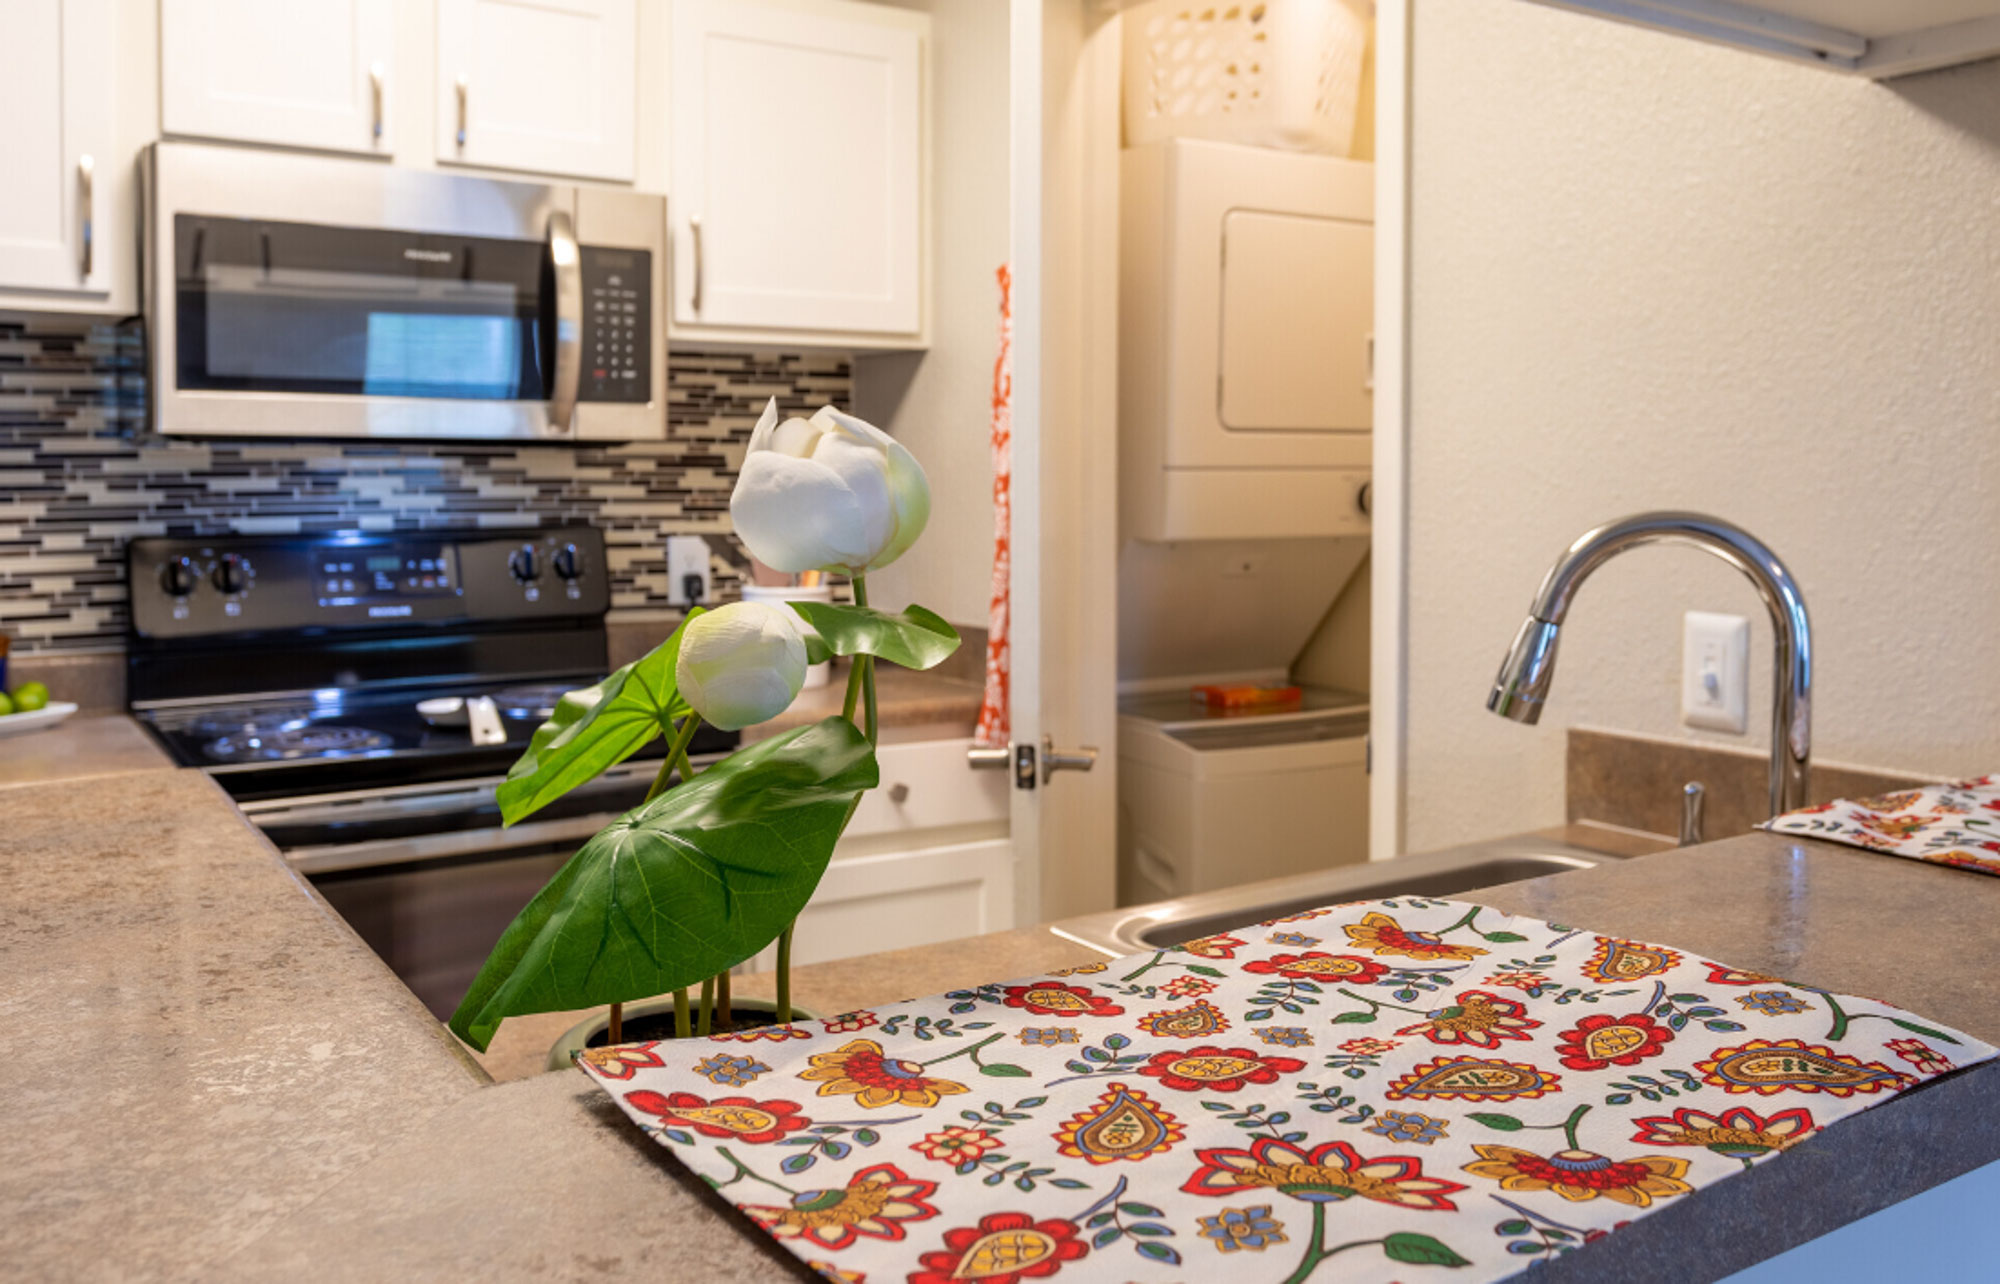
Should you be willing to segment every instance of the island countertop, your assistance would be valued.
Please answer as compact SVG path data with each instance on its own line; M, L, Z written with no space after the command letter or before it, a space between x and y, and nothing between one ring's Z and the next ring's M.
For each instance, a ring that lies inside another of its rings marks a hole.
M0 1077L9 1117L0 1144L1 1270L36 1278L593 1278L626 1272L720 1281L812 1277L690 1177L578 1074L560 1073L495 1085L200 773L162 770L12 790L15 819L1 853L0 967L10 979L0 1005L18 1045ZM1460 896L1506 910L1657 941L1740 966L1880 998L2000 1043L2000 995L1978 964L2000 901L2000 881L1821 843L1758 833ZM2000 1156L2000 1066L1989 1064L1938 1080L1843 1123L1775 1162L1694 1194L1543 1270L1545 1278L1713 1279ZM798 1001L830 1011L1083 961L1087 949L1031 930L799 970Z

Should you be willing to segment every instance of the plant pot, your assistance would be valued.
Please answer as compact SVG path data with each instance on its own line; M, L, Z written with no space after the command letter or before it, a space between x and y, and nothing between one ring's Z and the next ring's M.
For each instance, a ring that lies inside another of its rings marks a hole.
M624 1005L622 1036L627 1043L673 1039L674 1004L670 995ZM566 1030L551 1047L546 1068L552 1071L569 1069L575 1055L587 1047L608 1046L609 1013L599 1013ZM775 1024L776 1005L771 1000L735 997L730 1004L735 1030L741 1030ZM794 1021L819 1019L820 1013L794 1004L792 1010ZM691 996L691 1014L697 996Z

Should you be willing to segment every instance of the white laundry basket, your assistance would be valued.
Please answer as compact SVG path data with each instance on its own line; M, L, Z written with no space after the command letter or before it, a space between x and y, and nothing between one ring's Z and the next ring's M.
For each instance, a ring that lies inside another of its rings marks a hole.
M1123 87L1125 144L1133 147L1184 136L1343 157L1351 154L1372 2L1368 0L1262 0L1240 3L1191 3L1186 0L1154 0L1127 10L1123 17Z

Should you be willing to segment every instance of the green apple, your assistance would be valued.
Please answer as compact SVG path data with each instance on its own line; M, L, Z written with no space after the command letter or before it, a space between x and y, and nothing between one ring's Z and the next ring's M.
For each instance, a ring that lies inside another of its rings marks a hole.
M0 716L12 715L16 710L13 701L5 692L0 692Z
M45 684L38 681L30 681L15 688L11 694L11 703L14 711L27 712L43 709L49 702L49 692Z

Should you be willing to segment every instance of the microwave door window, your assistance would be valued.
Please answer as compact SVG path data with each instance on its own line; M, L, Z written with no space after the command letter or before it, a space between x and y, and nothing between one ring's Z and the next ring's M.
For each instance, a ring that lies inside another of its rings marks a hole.
M480 400L545 400L548 362L541 318L543 248L540 243L226 219L177 216L178 375L180 388Z

